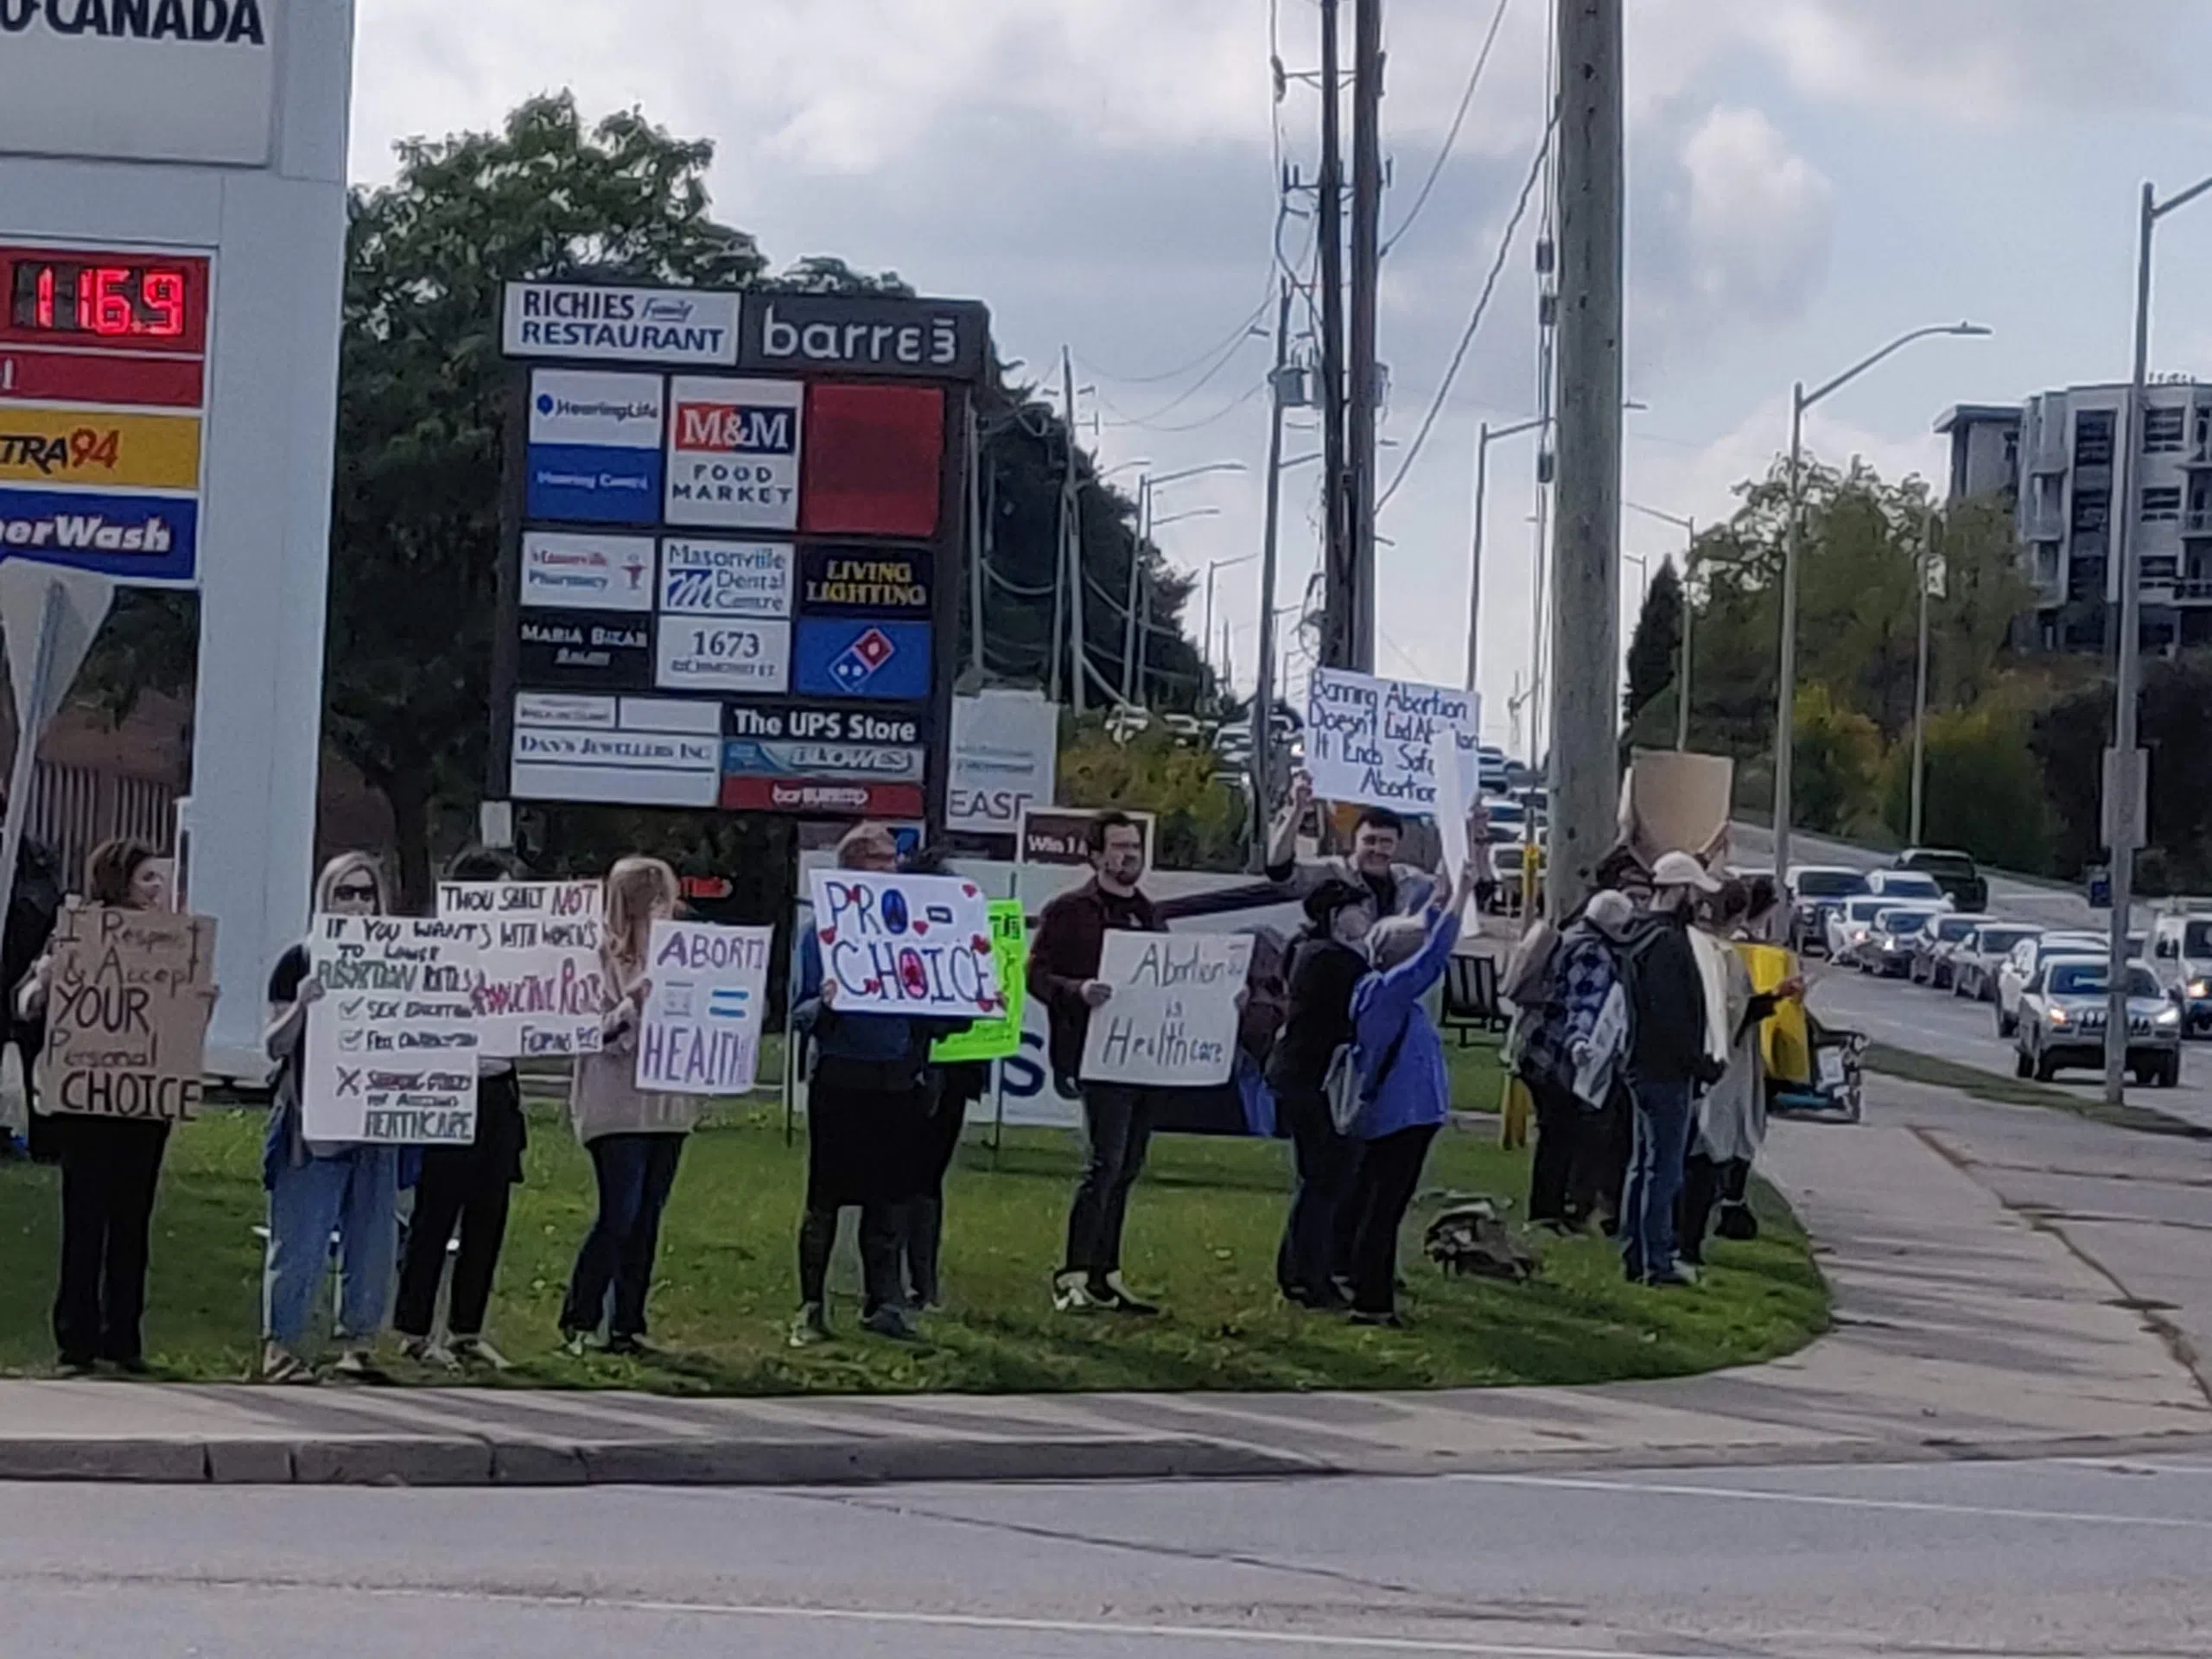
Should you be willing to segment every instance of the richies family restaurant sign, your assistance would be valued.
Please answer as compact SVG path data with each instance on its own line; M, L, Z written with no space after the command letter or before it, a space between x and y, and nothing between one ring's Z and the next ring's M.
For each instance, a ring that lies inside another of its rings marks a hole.
M505 289L503 340L517 367L512 417L522 429L522 476L508 480L515 528L512 673L495 695L512 727L505 749L516 798L766 811L823 817L942 814L957 599L971 391L988 362L988 315L974 302L527 283Z

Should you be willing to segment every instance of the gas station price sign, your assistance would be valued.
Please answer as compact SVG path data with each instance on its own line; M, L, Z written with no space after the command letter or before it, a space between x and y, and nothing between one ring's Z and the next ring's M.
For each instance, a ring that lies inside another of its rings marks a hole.
M206 349L208 305L208 264L201 258L0 249L0 293L5 296L5 313L0 313L0 340L26 345L198 354Z

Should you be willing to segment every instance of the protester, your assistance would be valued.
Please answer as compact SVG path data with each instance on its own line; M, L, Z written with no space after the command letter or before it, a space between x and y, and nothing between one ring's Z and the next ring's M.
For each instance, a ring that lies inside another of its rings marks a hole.
M1517 1072L1529 1088L1536 1117L1537 1138L1532 1162L1528 1218L1534 1224L1579 1231L1618 1198L1618 1185L1608 1186L1618 1066L1610 1055L1595 1055L1600 1065L1586 1078L1577 1056L1588 1058L1608 997L1627 993L1619 957L1622 939L1634 919L1633 906L1618 892L1602 891L1592 896L1581 916L1560 933L1539 996L1527 1013L1519 1046ZM1590 1084L1595 1098L1582 1093L1581 1083Z
M1405 823L1396 812L1377 806L1364 807L1356 823L1351 855L1302 862L1295 856L1299 829L1313 801L1311 777L1302 770L1294 774L1290 793L1271 830L1264 872L1269 880L1300 899L1327 880L1338 880L1366 887L1381 917L1419 914L1431 905L1435 880L1429 872L1396 861ZM1488 808L1478 796L1468 809L1467 827L1470 850L1479 855L1489 844ZM1495 882L1489 876L1487 857L1478 855L1469 861L1478 871L1474 893L1486 903Z
M509 1363L483 1336L488 1304L508 1223L512 1189L522 1181L526 1128L518 1073L509 1058L479 1058L475 1133L468 1146L435 1146L423 1149L401 1264L393 1321L407 1357L422 1364L505 1370ZM496 850L474 848L457 855L447 868L448 881L493 882L518 879L515 861ZM459 1235L447 1316L448 1341L442 1348L431 1342L435 1300L457 1225Z
M1337 1128L1325 1085L1334 1053L1354 1039L1351 1004L1354 989L1369 968L1364 945L1376 918L1374 902L1366 887L1332 878L1322 881L1304 900L1308 925L1296 940L1288 975L1288 1010L1267 1063L1265 1079L1274 1093L1278 1120L1293 1139L1297 1181L1276 1262L1277 1281L1286 1299L1306 1306L1332 1309L1345 1300L1336 1281L1350 1269L1339 1243L1339 1224L1357 1168L1360 1142Z
M1416 1191L1430 1143L1450 1114L1450 1085L1443 1046L1422 999L1441 976L1459 935L1460 917L1476 887L1471 860L1450 891L1441 872L1431 886L1438 899L1424 918L1390 918L1376 925L1370 938L1374 969L1357 982L1351 1006L1363 1103L1352 1131L1363 1146L1351 1202L1355 1217L1351 1267L1351 1319L1357 1324L1396 1326L1403 1322L1395 1306L1398 1233Z
M318 1294L327 1277L331 1231L339 1234L341 1289L335 1340L341 1352L331 1371L340 1378L360 1382L385 1380L372 1353L390 1298L397 1243L397 1148L386 1146L310 1141L305 1136L302 1105L305 1039L312 1007L326 994L305 944L292 946L275 965L268 987L267 1052L280 1065L264 1157L264 1182L269 1194L269 1234L264 1278L264 1380L274 1382L308 1382L315 1376L302 1351ZM390 894L383 868L372 855L353 851L332 859L317 880L315 910L318 915L369 916L389 913Z
M1633 1032L1628 1069L1633 1103L1633 1154L1623 1200L1620 1232L1625 1271L1631 1281L1661 1287L1694 1285L1696 1271L1676 1259L1675 1216L1696 1090L1719 1078L1721 1071L1707 1049L1707 1012L1702 979L1687 929L1697 897L1716 893L1720 886L1691 855L1677 851L1662 855L1653 866L1651 907L1631 927L1625 940Z
M570 1356L582 1356L589 1339L605 1327L605 1351L635 1355L645 1346L646 1308L663 1215L685 1143L702 1109L698 1096L643 1091L635 1084L638 1032L651 985L648 954L653 923L674 918L681 893L671 867L658 858L630 855L617 861L607 876L601 961L605 1001L601 1050L577 1058L572 1081L570 1114L575 1136L592 1159L597 1190L597 1213L578 1253L560 1318L563 1344Z
M62 1249L53 1323L62 1372L84 1375L99 1360L135 1376L145 1372L142 1332L152 1211L170 1126L166 1121L55 1113L49 1127L60 1161ZM93 906L161 911L168 904L164 868L154 849L133 838L103 842L88 857L86 874L86 900ZM41 955L29 971L16 1004L21 1028L33 1033L30 1052L41 1046L54 963L50 955Z
M836 1007L837 982L825 975L818 933L809 928L800 937L800 982L792 1009L793 1027L810 1039L812 1057L808 1096L808 1181L798 1239L801 1306L790 1331L791 1345L803 1348L829 1338L827 1277L842 1208L858 1208L864 1284L863 1328L893 1340L912 1339L903 1265L909 1205L942 1178L930 1128L937 1102L929 1047L938 1038L967 1029L968 1020L910 1017L889 1012L842 1012ZM886 826L864 823L848 831L837 848L840 869L890 874L899 868L895 842Z
M1077 1082L1091 1013L1111 999L1112 988L1096 978L1109 931L1161 931L1164 924L1140 886L1145 862L1144 831L1128 815L1109 810L1093 819L1087 830L1094 879L1046 906L1032 949L1027 987L1048 1011L1050 1066L1062 1095L1081 1093L1087 1138L1086 1166L1071 1209L1065 1262L1054 1281L1054 1306L1063 1313L1098 1309L1146 1315L1159 1310L1128 1290L1120 1267L1127 1202L1146 1159L1154 1107L1150 1091L1130 1084Z
M912 1313L932 1311L943 1306L940 1268L944 1221L944 1183L958 1149L969 1108L982 1098L990 1084L990 1061L936 1064L931 1066L931 1115L918 1145L920 1160L916 1191L903 1205L901 1239L906 1305ZM912 874L945 874L947 856L942 847L918 848L904 866Z
M9 991L4 1008L0 1008L0 1056L11 1045L16 1051L25 1103L29 1114L20 1138L0 1122L0 1160L29 1156L50 1163L58 1159L60 1151L53 1142L55 1121L30 1109L35 1100L36 1064L42 1044L43 1021L25 1018L20 1011L16 995L29 973L45 951L64 902L65 882L60 858L37 838L26 835L20 846L16 881L0 934L0 985ZM0 817L8 808L4 790L0 790Z

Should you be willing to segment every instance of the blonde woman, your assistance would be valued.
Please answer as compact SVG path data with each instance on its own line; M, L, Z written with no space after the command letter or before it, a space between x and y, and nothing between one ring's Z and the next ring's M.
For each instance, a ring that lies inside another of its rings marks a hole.
M652 924L675 916L679 893L677 879L667 862L633 855L618 861L607 876L603 961L607 998L601 1052L578 1058L572 1089L571 1114L575 1133L592 1159L597 1181L598 1213L576 1260L561 1318L563 1341L571 1355L582 1355L588 1338L606 1325L607 1352L635 1353L644 1346L645 1312L662 1215L686 1137L697 1121L701 1105L696 1096L640 1091L634 1084L638 1027L651 984L647 956Z
M270 1195L268 1241L264 1283L264 1380L275 1382L312 1382L315 1374L301 1351L327 1271L332 1230L339 1234L341 1289L334 1376L359 1382L385 1380L371 1356L391 1295L397 1247L397 1148L387 1146L309 1141L303 1133L302 1088L307 1024L325 990L303 943L289 950L273 969L268 989L267 1052L279 1065L264 1160L264 1185ZM326 864L315 887L316 914L371 916L391 912L391 894L383 867L371 854L352 851Z

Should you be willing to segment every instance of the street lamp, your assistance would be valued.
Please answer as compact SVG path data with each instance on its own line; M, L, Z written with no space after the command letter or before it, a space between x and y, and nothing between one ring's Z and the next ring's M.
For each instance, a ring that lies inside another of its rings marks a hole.
M1138 544L1131 560L1125 615L1122 695L1124 703L1136 703L1140 687L1139 662L1141 655L1140 587L1144 550L1156 525L1152 515L1152 493L1160 486L1217 473L1241 472L1246 470L1244 462L1232 460L1207 463L1159 475L1146 474L1141 476L1138 494Z
M1681 584L1682 596L1676 723L1676 751L1686 751L1688 745L1692 677L1692 640L1694 616L1690 584L1697 535L1695 520L1630 501L1623 504L1633 511L1683 530L1687 538Z
M1962 321L1955 324L1926 326L1905 333L1808 393L1801 380L1794 385L1783 586L1772 836L1777 880L1787 883L1790 833L1798 579L1802 511L1802 428L1805 411L1910 344L1933 336L1984 337L1993 332L1986 327Z
M2144 838L2139 728L2140 632L2140 550L2135 531L2138 456L2142 453L2145 389L2147 378L2153 232L2158 220L2212 189L2212 178L2207 178L2161 203L2149 181L2141 186L2133 367L2119 487L2113 497L2118 519L2121 613L2116 674L2113 746L2104 771L2105 814L2110 841L2112 901L2105 1062L2105 1099L2113 1104L2122 1103L2128 1031L2127 949L2132 917L2135 852Z
M1639 610L1648 601L1649 585L1649 556L1630 553L1624 550L1619 556L1623 563L1634 564L1639 571Z
M1469 603L1469 627L1465 664L1465 689L1471 692L1476 690L1479 633L1480 607L1487 470L1487 449L1492 442L1538 429L1547 423L1541 416L1494 429L1485 422L1478 429L1476 458Z
M1257 552L1228 559L1210 561L1207 566L1205 605L1205 625L1202 635L1204 653L1209 661L1213 623L1216 575L1222 569L1232 568L1253 562L1259 556Z

